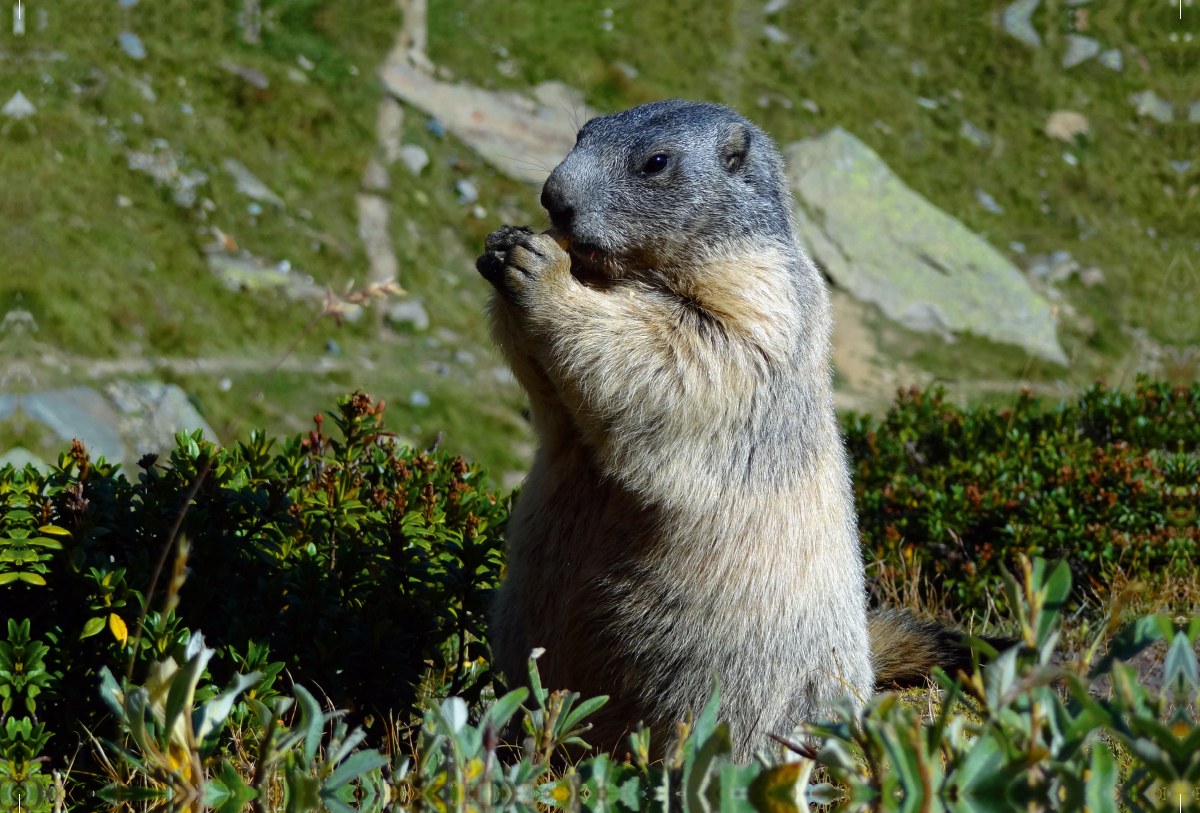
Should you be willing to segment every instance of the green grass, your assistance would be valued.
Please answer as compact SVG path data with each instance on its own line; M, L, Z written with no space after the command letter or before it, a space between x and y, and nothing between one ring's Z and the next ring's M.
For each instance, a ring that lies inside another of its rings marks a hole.
M1063 37L1079 24L1073 10L1059 4L1043 5L1034 18L1045 45L1034 52L994 24L1003 2L863 2L850 7L838 0L791 3L767 18L761 3L738 0L645 3L626 0L568 0L548 7L533 0L455 0L433 5L430 21L430 56L469 81L493 87L518 87L554 77L585 89L589 102L605 110L676 95L728 103L753 118L782 143L818 134L839 123L875 149L904 181L1007 253L1011 242L1024 243L1031 254L1067 249L1085 266L1099 265L1107 276L1104 289L1071 288L1071 301L1098 326L1090 337L1064 315L1063 345L1076 362L1068 372L1053 364L1032 364L1028 374L1035 379L1068 379L1075 387L1113 368L1129 346L1118 325L1146 326L1157 341L1182 347L1200 341L1200 321L1190 315L1200 280L1190 269L1197 263L1193 223L1200 197L1185 191L1199 181L1200 165L1179 176L1168 162L1200 153L1200 127L1140 118L1126 97L1149 87L1165 98L1193 101L1182 92L1200 60L1200 39L1186 43L1171 15L1145 14L1116 19L1098 9L1083 23L1088 35L1125 52L1125 70L1117 73L1093 60L1068 70L1060 66ZM913 335L916 356L936 369L986 377L1019 376L1027 363L1020 353L967 340L961 350L947 350L939 339ZM1063 108L1081 111L1091 120L1092 134L1072 146L1049 138L1042 130L1049 113ZM991 135L992 147L982 149L958 136L964 118ZM508 80L495 69L498 47L507 50L521 71ZM988 213L976 201L974 189L987 189L1006 210L1002 217ZM790 35L788 42L770 42L763 32L768 22ZM935 111L917 105L917 97L940 101ZM639 74L628 80L616 63L631 65ZM816 114L800 105L806 99L817 103ZM1062 159L1066 151L1077 157L1076 167Z
M336 290L365 281L368 262L357 234L356 194L362 169L375 148L374 120L382 89L374 75L402 22L393 4L366 0L265 2L262 44L246 45L237 26L238 2L140 3L126 12L109 3L67 2L50 7L45 31L30 23L24 38L3 37L24 71L0 77L4 102L20 88L38 108L34 117L5 127L0 162L0 234L9 270L0 275L0 307L32 311L41 348L30 379L15 383L20 390L106 382L86 374L90 359L206 358L213 372L180 374L156 366L136 371L180 384L199 401L219 435L241 414L237 437L262 424L272 432L299 431L336 394L363 387L388 400L392 429L424 445L444 430L444 443L500 472L525 465L511 444L529 440L516 387L499 384L491 369L501 363L492 350L481 311L488 288L473 269L473 258L502 205L532 213L535 197L521 185L497 175L461 144L429 134L424 116L409 110L404 139L427 147L433 162L417 179L400 163L392 167L392 232L404 288L424 298L434 338L444 329L459 337L430 347L425 337L378 331L374 313L339 328L326 319L300 343L289 363L256 401L251 398L315 314L315 307L268 292L231 292L208 270L203 247L214 239L200 230L218 227L255 255L273 263L282 260ZM213 200L215 211L180 207L149 176L128 169L126 150L149 151L159 138L209 178L196 197ZM230 156L242 162L287 202L282 212L265 204L256 218L221 165ZM453 184L467 176L474 178L491 218L479 221L458 203ZM261 70L271 83L261 91L219 67L222 59ZM147 58L135 62L114 41L121 30L133 30L146 45ZM320 372L328 339L338 343L337 371ZM411 407L408 399L417 388L431 396L431 407ZM429 370L439 361L454 369L445 377ZM456 348L476 358L468 365L454 360ZM299 70L301 55L315 64L310 72ZM156 100L144 97L140 81L146 80ZM52 49L66 55L64 61L44 58ZM306 83L290 80L289 73L304 72ZM32 429L22 429L21 439L33 443Z
M16 389L105 383L86 374L89 359L200 358L249 362L230 372L173 374L149 364L130 374L166 377L196 395L213 427L226 427L241 413L238 436L259 424L272 432L299 431L333 391L363 387L388 401L393 430L426 444L442 429L445 443L500 472L527 465L520 448L530 440L516 387L499 383L481 309L488 291L471 266L486 233L505 220L541 223L535 190L499 175L453 137L437 138L420 112L407 108L403 140L426 147L432 162L417 179L400 163L391 168L391 232L405 288L424 299L434 338L444 328L459 337L432 348L424 335L380 333L374 314L340 329L325 321L301 342L291 363L251 402L276 361L314 315L313 307L268 293L230 293L206 267L202 229L217 227L269 262L284 260L335 290L365 279L368 264L357 233L355 196L363 166L375 149L374 120L381 89L374 75L402 23L394 3L383 0L265 0L263 42L247 46L236 23L242 0L117 3L64 0L46 8L48 26L38 31L33 8L24 38L1 31L0 103L20 89L38 108L33 118L2 123L0 158L0 307L30 309L45 347ZM1101 373L1116 381L1129 366L1130 339L1121 326L1145 327L1156 341L1179 348L1200 342L1194 303L1200 283L1193 241L1200 163L1180 175L1168 163L1200 152L1200 127L1139 118L1126 97L1148 88L1183 104L1200 55L1200 39L1170 41L1178 22L1149 13L1127 18L1093 9L1088 34L1124 51L1126 68L1118 74L1092 61L1066 71L1057 63L1073 10L1045 3L1033 18L1047 45L1035 53L991 24L1004 3L794 2L768 18L757 1L440 0L429 5L429 55L457 78L493 88L518 88L555 78L584 90L588 103L604 112L673 95L721 101L744 111L784 144L842 124L875 149L908 184L1007 252L1013 240L1035 253L1064 249L1106 273L1105 287L1063 286L1079 316L1062 318L1061 343L1075 362L1069 370L1030 360L1014 348L965 337L953 345L873 319L888 363L906 361L944 380L1028 378L1078 389ZM147 150L160 138L210 178L197 192L215 203L215 212L178 207L148 176L127 169L126 150ZM286 208L252 217L221 163L232 156L286 200ZM1092 121L1090 138L1068 147L1041 132L1048 113L1061 107L1080 110ZM218 67L223 59L260 70L271 82L263 92ZM458 203L454 183L470 176L479 189L484 219ZM991 134L994 147L982 150L957 136L963 118ZM115 42L123 29L138 33L149 55L133 61ZM977 205L974 188L989 190L1007 213L993 216ZM342 349L331 372L320 368L330 338ZM789 42L773 43L762 34L767 22L788 33ZM497 71L502 49L518 68L512 79ZM416 388L432 397L428 409L408 406ZM917 96L942 100L934 111L916 105ZM471 365L454 361L455 349L476 357ZM153 102L136 83L148 80Z

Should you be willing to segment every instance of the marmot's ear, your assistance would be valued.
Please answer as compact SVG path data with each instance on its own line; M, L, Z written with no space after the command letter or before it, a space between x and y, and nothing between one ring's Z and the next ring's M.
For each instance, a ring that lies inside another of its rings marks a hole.
M724 139L720 149L720 158L723 168L732 173L738 171L744 164L750 151L751 141L751 134L748 128L738 123L729 132Z

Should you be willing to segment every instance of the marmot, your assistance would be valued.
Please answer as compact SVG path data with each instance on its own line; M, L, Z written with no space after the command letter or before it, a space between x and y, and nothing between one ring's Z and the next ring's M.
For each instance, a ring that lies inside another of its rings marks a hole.
M574 149L550 175L540 196L554 230L504 227L490 235L477 269L495 288L489 312L494 337L528 396L539 447L507 527L507 577L498 594L491 631L495 664L514 683L523 682L531 649L545 647L538 666L544 686L610 697L586 739L604 749L614 748L640 719L650 727L659 750L689 707L698 713L709 696L714 668L720 680L722 718L730 723L736 754L743 758L804 720L827 712L843 693L865 700L879 683L923 676L934 662L956 665L971 661L952 633L894 612L870 621L850 473L835 413L830 357L831 309L824 281L798 241L782 160L768 135L729 107L672 99L593 119L581 127Z

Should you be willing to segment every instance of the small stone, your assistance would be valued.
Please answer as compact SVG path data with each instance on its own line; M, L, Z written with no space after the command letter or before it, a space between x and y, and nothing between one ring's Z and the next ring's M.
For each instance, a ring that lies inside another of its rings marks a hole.
M407 325L418 331L426 330L429 326L429 318L420 300L410 300L395 304L388 310L386 318L391 323L398 326Z
M439 138L443 138L446 133L444 126L435 119L431 118L426 126L428 131Z
M186 115L194 115L194 110L191 105L186 103L182 103L180 107L181 111Z
M359 235L363 242L370 264L368 276L369 281L377 283L396 279L399 272L399 264L394 252L388 228L390 208L387 202L382 197L368 194L358 194L356 200L358 209Z
M1020 254L1024 254L1026 251L1026 247L1023 243L1016 241L1010 242L1010 249L1015 253Z
M621 62L617 62L613 65L624 74L629 79L634 79L638 77L639 73L637 69L627 63Z
M917 97L916 102L921 107L932 110L938 108L938 102L935 100L923 97Z
M361 180L362 185L365 189L381 191L388 190L391 186L391 180L388 171L383 165L373 158L370 158L365 166Z
M768 40L774 43L784 43L788 42L790 38L787 33L775 26L769 24L764 26L763 33Z
M232 387L232 382L230 378L225 377L220 380L218 385L218 389L222 392L228 392Z
M1098 60L1102 65L1114 71L1121 71L1123 66L1122 54L1119 49L1111 49L1100 54Z
M1057 110L1050 115L1044 127L1044 131L1051 137L1067 142L1073 142L1078 135L1085 135L1089 133L1090 126L1087 117L1077 112L1066 110Z
M237 191L256 200L269 203L280 208L284 208L284 201L243 165L231 157L223 162L223 169L235 179Z
M777 13L787 6L789 0L770 0L764 8L763 13L766 15L771 15Z
M1188 118L1189 123L1200 123L1200 101L1191 103L1188 109L1189 113Z
M519 73L519 67L514 59L509 58L501 61L496 64L496 68L499 73L507 78L515 78Z
M404 115L404 109L395 98L389 95L385 95L378 105L375 126L376 137L384 152L385 161L389 165L401 157L401 140L403 131Z
M461 179L456 182L455 188L458 193L458 202L463 205L469 205L478 200L478 191L472 182L466 179Z
M472 354L464 350L458 350L455 354L455 359L459 364L469 365L474 363L475 359Z
M308 84L309 80L305 73L294 67L289 67L286 72L288 79L292 82L298 84Z
M501 485L504 490L510 491L522 484L527 474L525 471L512 470L503 472Z
M137 88L143 99L151 103L156 102L157 98L156 94L150 84L146 81L131 77L127 80L133 87Z
M247 213L252 216L257 216L262 214L263 210L261 206L257 203L253 202L247 205Z
M484 219L487 215L487 211L482 205L476 204L472 209L472 214L475 218L480 219Z
M1100 268L1090 267L1079 272L1080 282L1087 287L1093 287L1104 282L1104 275Z
M36 107L25 97L21 91L17 91L13 96L0 110L4 115L17 120L23 119L33 115L36 111Z
M983 190L976 188L975 193L977 199L986 210L994 214L1003 214L1005 210L992 196Z
M501 366L496 366L491 369L491 373L496 380L503 384L515 384L516 380L509 368Z
M800 102L801 107L807 110L811 113L816 114L820 113L819 107L816 102L810 99L805 99Z
M1067 51L1062 59L1063 68L1070 68L1098 55L1101 49L1099 42L1094 39L1076 34L1069 34L1065 37L1067 44Z
M963 138L974 144L978 147L983 148L990 146L991 142L991 137L985 132L968 121L963 119L959 134Z
M335 340L331 338L328 338L325 347L326 353L330 355L339 355L341 351L339 346Z
M409 403L415 407L425 407L430 405L430 399L425 393L419 390L414 390L410 396Z
M418 145L406 144L400 150L400 158L414 175L419 175L424 168L430 161L429 157L425 149Z
M1180 175L1184 174L1190 168L1192 161L1173 161L1175 160L1169 162L1170 166Z
M261 72L257 70L239 65L227 60L219 63L220 67L230 73L237 75L250 84L255 87L264 90L269 87L269 79Z
M1173 118L1173 111L1171 103L1158 97L1153 90L1148 89L1143 92L1131 95L1128 99L1129 103L1136 105L1138 114L1151 117L1162 123L1170 123Z
M132 200L126 196L120 195L115 198L116 203L119 207L126 208L132 206Z
M118 35L118 41L120 46L125 53L132 58L138 60L145 58L147 53L143 43L137 35L130 32L123 32Z
M297 63L306 71L311 71L315 67L314 63L306 58L302 54L297 57Z
M1056 251L1048 255L1036 255L1031 258L1031 264L1027 272L1031 278L1053 284L1064 282L1080 269L1078 263L1067 251Z
M1004 28L1008 33L1029 46L1035 48L1040 47L1041 42L1038 33L1032 24L1031 20L1034 10L1038 7L1040 0L1016 0L1005 9L1002 19Z

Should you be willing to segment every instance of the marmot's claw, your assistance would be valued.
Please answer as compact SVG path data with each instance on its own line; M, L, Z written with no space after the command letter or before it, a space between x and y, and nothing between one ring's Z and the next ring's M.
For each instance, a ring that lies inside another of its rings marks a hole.
M486 249L490 252L505 252L520 243L522 235L534 235L533 230L527 226L515 227L506 225L489 234L485 241Z
M493 285L498 285L502 283L505 261L505 251L490 250L478 258L476 262L476 267L481 276Z

